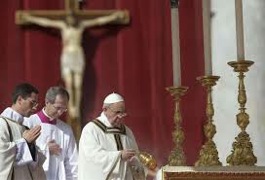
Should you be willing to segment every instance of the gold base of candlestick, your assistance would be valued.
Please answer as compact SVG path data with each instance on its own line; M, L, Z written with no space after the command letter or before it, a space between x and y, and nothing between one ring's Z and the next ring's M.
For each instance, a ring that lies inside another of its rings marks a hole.
M180 87L167 87L166 90L170 92L170 94L174 97L175 103L175 110L174 117L175 129L173 133L172 132L173 140L174 144L175 142L175 146L174 148L169 156L168 160L169 162L167 163L171 166L182 166L186 165L186 160L182 145L182 144L184 140L184 134L182 130L181 124L182 120L180 109L180 101L182 96L185 95L188 89L188 87L184 87L182 86Z
M220 77L218 76L202 76L197 78L204 87L206 87L207 95L207 101L206 110L207 122L204 126L204 134L207 138L206 142L202 147L199 154L199 158L195 164L195 166L218 166L222 165L220 161L219 162L218 152L215 144L213 140L213 138L216 133L216 128L214 124L213 125L213 120L212 118L214 114L214 110L212 102L212 87L216 85L216 83Z
M240 61L236 61L228 62L229 65L234 68L234 71L239 73L238 78L239 76L238 97L238 101L240 105L239 112L236 117L237 119L237 125L240 127L241 131L237 137L235 139L237 140L233 143L232 148L233 148L232 153L228 156L226 160L228 164L232 166L245 165L252 166L256 164L257 160L257 159L253 152L253 147L248 134L245 130L249 123L249 115L244 111L246 110L245 105L247 101L247 99L244 82L244 76L245 78L244 72L247 72L249 67L254 63L253 61L241 60Z

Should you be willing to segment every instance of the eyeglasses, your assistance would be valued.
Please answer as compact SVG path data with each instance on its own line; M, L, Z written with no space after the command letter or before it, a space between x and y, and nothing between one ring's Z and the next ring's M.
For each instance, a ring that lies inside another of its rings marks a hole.
M55 106L53 103L52 106L56 111L66 112L68 109L65 107L63 107Z
M31 99L27 99L31 104L32 107L37 107L38 106L38 102L35 100Z
M111 112L117 115L119 115L123 117L127 116L127 113L125 111L117 110L113 110L112 108L108 107L108 110L109 108Z

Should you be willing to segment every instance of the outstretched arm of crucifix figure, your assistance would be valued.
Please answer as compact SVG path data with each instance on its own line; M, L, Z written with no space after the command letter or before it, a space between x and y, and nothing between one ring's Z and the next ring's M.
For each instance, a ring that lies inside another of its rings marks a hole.
M19 19L22 24L25 24L30 23L38 25L44 27L46 27L59 28L59 29L64 27L64 23L65 24L63 20L53 20L46 18L41 17L33 16L28 13L19 13L17 19Z
M69 112L70 118L80 118L80 105L82 88L83 78L83 73L85 65L84 54L81 44L81 38L83 30L86 28L97 26L101 26L115 21L119 21L124 22L124 20L128 20L128 15L126 11L119 10L112 13L113 14L103 16L93 19L84 20L80 20L78 25L75 26L71 24L67 26L65 20L51 20L51 19L34 16L26 13L21 13L19 17L21 24L32 23L40 26L57 28L61 30L62 42L63 46L61 56L61 67L62 77L65 83L66 88L70 95ZM77 20L75 16L70 15L68 20Z
M99 17L94 19L84 20L82 21L80 25L81 25L81 28L85 28L97 26L101 26L112 22L114 21L121 20L121 21L125 19L126 17L127 19L126 15L126 11L119 10L121 11L116 11L109 15Z

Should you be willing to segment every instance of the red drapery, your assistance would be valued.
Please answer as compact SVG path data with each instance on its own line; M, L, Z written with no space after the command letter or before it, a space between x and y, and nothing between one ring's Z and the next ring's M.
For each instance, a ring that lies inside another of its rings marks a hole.
M185 134L184 152L186 153L187 159L188 164L193 164L198 159L198 155L202 144L204 139L203 132L203 127L205 118L205 110L206 102L205 91L202 87L200 83L196 79L196 77L204 75L203 33L202 20L202 0L180 0L179 14L180 18L180 30L181 66L182 84L189 87L187 95L183 97L182 102L183 127Z
M86 67L83 88L83 99L82 104L83 124L96 117L100 113L104 96L113 91L121 93L125 97L127 109L129 116L125 122L134 132L140 148L153 154L158 160L159 164L166 164L168 156L173 147L172 137L174 104L172 98L164 88L172 85L171 35L170 18L170 0L147 1L139 0L110 0L106 1L100 0L89 0L82 3L82 9L129 9L131 16L131 24L124 26L108 26L87 30L83 36L83 45L86 56ZM25 28L15 25L14 20L15 11L21 9L64 9L64 0L28 0L14 1L3 1L0 7L2 20L2 26L0 30L0 81L0 111L10 104L10 95L13 88L17 83L26 81L32 83L40 89L40 102L44 102L44 95L49 86L62 84L60 76L60 60L61 44L60 33L56 30L33 26ZM180 2L180 28L182 79L183 84L190 87L188 94L182 99L183 125L186 137L184 147L186 153L188 164L193 164L196 159L203 140L202 131L204 108L203 90L195 80L197 76L203 75L204 67L203 63L201 5L201 0L186 0Z

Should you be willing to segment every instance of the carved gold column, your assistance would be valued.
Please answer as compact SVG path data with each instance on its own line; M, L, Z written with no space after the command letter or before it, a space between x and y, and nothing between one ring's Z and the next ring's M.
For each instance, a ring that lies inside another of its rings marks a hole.
M237 125L240 127L241 131L235 139L237 140L232 144L232 153L228 156L226 160L228 164L232 166L245 165L254 166L257 161L257 159L253 152L253 147L248 134L246 131L246 127L248 126L249 122L249 115L245 112L246 110L245 105L247 101L246 90L245 91L244 78L245 77L244 73L248 71L250 66L255 62L252 61L244 60L240 60L238 61L234 61L228 62L229 65L234 68L234 71L239 73L238 78L239 78L238 95L238 101L240 105L239 112L236 117L237 119Z
M202 147L199 154L199 158L195 164L195 166L218 166L222 165L220 161L219 162L218 152L215 144L213 140L213 138L216 133L216 128L214 124L213 125L213 120L214 110L212 100L212 87L216 85L216 83L220 77L218 76L214 76L210 75L208 76L202 76L197 78L200 82L206 89L207 93L207 99L206 110L207 122L204 126L204 134L207 138L206 142Z
M174 119L175 129L172 134L173 138L173 142L175 143L175 147L174 148L169 156L168 163L171 166L181 166L186 165L186 160L182 145L182 144L184 140L184 134L182 130L181 124L182 120L180 109L180 101L182 96L185 95L188 89L188 87L184 87L180 86L182 87L169 87L165 89L170 92L170 93L174 98L175 102L175 106Z

